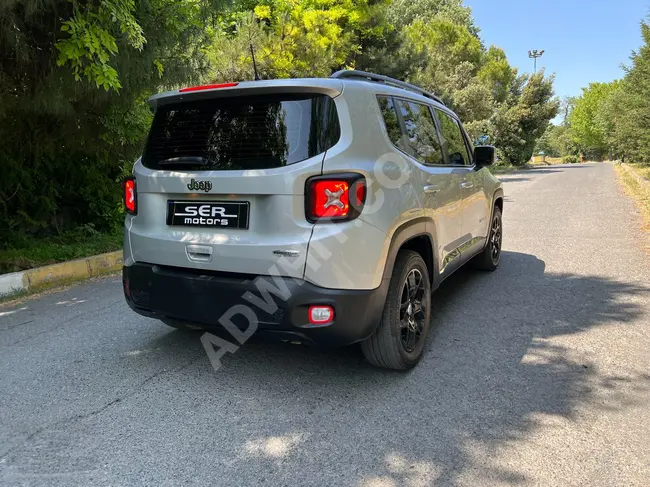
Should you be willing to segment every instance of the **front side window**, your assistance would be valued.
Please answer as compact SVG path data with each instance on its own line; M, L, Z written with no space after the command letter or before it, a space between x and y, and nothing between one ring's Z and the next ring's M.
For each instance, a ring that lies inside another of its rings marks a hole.
M326 95L280 95L246 96L210 99L162 106L156 112L142 159L143 164L150 169L188 170L243 170L275 168L295 163L323 153L337 142L340 136L340 127L334 101Z
M469 153L459 124L456 120L446 113L440 110L436 110L440 123L443 147L446 147L449 158L449 163L453 165L467 165L471 164L472 159Z
M461 128L465 138L467 148L470 155L470 161L473 162L474 147L474 143L473 143L471 138L465 128L464 128L461 123Z
M405 125L410 148L414 157L420 162L424 164L444 164L443 156L434 121L428 106L404 100L398 100L397 103Z

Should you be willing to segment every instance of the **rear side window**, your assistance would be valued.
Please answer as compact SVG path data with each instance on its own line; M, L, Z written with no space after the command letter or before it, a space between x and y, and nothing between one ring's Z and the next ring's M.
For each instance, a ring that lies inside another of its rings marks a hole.
M455 165L467 165L471 164L472 159L468 151L459 123L453 118L441 110L436 110L440 123L443 146L446 144L450 164Z
M389 138L392 143L401 150L406 152L402 131L392 97L386 97L378 96L377 98L388 135Z
M143 166L153 169L188 170L241 170L274 168L296 163L322 153L334 145L340 139L340 127L334 101L326 95L264 95L266 96L219 98L161 106L156 112L142 159Z
M420 162L426 164L444 164L442 151L434 121L430 110L428 106L404 100L396 100L403 118L410 147L415 158Z

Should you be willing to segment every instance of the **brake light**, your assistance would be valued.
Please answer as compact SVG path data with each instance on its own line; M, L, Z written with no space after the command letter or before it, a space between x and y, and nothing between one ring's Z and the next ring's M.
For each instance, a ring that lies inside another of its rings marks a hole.
M230 82L228 83L214 84L189 87L183 88L178 91L182 93L187 92L206 90L212 89L227 88L236 86L239 84L236 82Z
M311 202L312 200L311 216L318 218L336 218L347 217L349 212L349 186L347 182L342 180L324 180L314 182L311 187L312 195Z
M124 200L125 208L128 213L135 214L137 213L136 188L135 178L131 177L126 179L124 183Z
M306 217L310 222L323 221L338 221L351 220L359 216L366 199L366 184L365 179L362 175L354 173L346 173L312 177L308 180L306 186Z

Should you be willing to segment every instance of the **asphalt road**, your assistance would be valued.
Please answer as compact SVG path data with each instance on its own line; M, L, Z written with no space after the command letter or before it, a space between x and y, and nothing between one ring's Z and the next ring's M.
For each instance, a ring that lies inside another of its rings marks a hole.
M505 175L504 252L500 269L492 274L463 271L453 277L435 294L434 331L422 363L409 374L393 373L369 367L355 348L326 353L299 346L253 341L223 360L223 369L214 372L197 336L172 330L156 321L134 315L124 304L119 277L96 280L0 309L0 482L4 485L253 485L422 486L429 485L650 486L650 255L644 249L638 212L618 188L611 165L575 165Z

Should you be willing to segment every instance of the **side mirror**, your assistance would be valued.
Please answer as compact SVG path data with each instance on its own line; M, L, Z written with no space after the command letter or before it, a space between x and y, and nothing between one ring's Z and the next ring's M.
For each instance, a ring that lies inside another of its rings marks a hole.
M496 160L496 150L494 146L486 145L476 146L474 150L474 157L475 163L477 167L482 167L489 166L494 164Z

